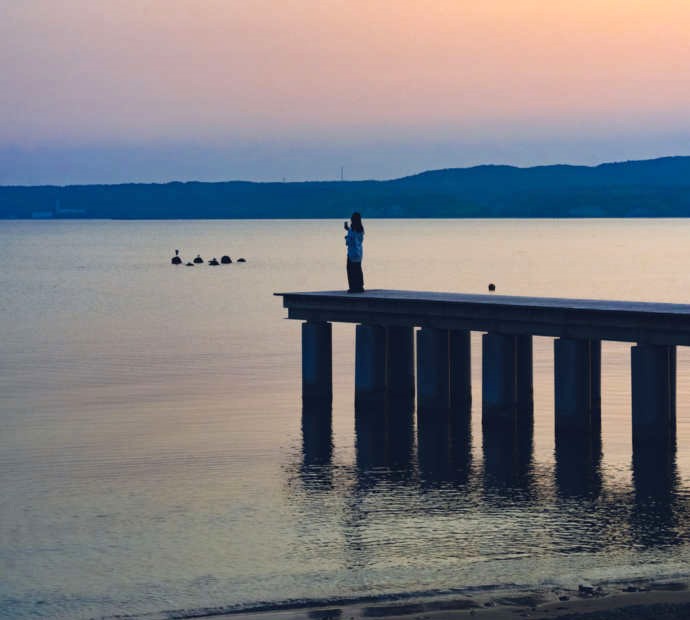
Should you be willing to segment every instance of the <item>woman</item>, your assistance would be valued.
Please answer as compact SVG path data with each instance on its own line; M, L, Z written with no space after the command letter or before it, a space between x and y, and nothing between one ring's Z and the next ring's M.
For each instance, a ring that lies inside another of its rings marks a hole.
M364 230L360 213L354 212L351 217L351 225L344 221L344 227L347 232L345 239L347 250L347 273L349 289L347 293L359 293L364 291L363 282L363 274L361 264L363 254L362 243L363 245Z

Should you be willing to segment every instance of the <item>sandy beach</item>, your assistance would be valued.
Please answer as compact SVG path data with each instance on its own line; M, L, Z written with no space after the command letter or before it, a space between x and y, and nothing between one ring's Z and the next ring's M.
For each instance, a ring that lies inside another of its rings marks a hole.
M533 591L504 591L446 598L420 599L374 603L337 605L244 613L237 613L207 616L230 620L260 620L269 618L279 620L360 620L370 618L383 618L390 620L502 620L521 618L537 618L541 620L605 620L609 619L654 620L682 620L690 617L690 591L688 582L678 581L658 582L628 582L624 584L590 586L584 584L576 589L556 589Z

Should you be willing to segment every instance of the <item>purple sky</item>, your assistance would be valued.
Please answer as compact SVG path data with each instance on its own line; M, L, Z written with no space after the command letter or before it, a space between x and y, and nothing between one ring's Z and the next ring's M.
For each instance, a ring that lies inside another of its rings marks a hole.
M690 1L672 0L656 3L645 0L426 0L116 0L0 0L0 184L23 184L190 180L294 180L339 178L342 165L346 179L392 178L428 169L491 163L592 163L690 153Z

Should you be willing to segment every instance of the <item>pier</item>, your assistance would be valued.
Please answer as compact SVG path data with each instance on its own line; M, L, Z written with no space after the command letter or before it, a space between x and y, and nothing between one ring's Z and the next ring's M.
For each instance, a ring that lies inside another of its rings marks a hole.
M372 290L357 295L338 291L280 293L289 318L302 321L302 385L304 405L331 403L332 395L332 322L356 323L355 380L355 401L358 406L381 405L391 402L413 404L416 392L418 427L437 419L439 413L450 412L451 419L462 425L471 408L471 382L470 331L482 332L482 423L484 428L530 423L533 408L532 336L554 337L554 408L556 437L597 434L601 424L601 340L631 342L632 421L634 445L652 440L675 441L676 377L676 346L690 346L690 305L659 303L485 295L388 290Z

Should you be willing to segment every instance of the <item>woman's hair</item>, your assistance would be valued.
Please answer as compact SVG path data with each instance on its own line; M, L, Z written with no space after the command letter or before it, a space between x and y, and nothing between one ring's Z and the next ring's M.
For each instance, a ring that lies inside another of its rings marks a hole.
M364 232L364 229L362 223L361 215L358 211L351 214L351 219L352 229L356 232Z

